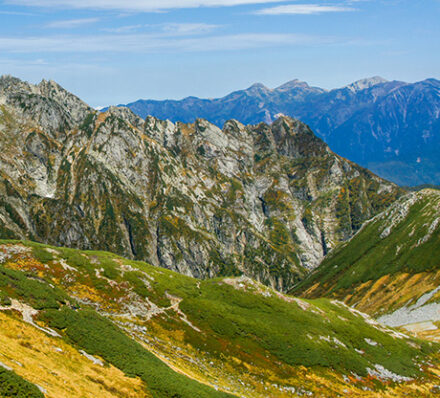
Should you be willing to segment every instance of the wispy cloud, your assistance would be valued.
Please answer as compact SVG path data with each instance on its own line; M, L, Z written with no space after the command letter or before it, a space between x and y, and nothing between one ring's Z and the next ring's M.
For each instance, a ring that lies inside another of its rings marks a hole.
M163 10L188 8L209 7L226 7L253 4L260 4L277 3L288 0L159 0L69 0L6 0L5 3L9 4L39 7L78 9L118 10L129 11L145 12Z
M161 25L162 30L167 33L175 35L187 35L200 34L208 32L219 28L219 25L208 24L204 23L168 23Z
M50 28L68 29L77 27L98 22L101 19L97 18L85 18L81 19L76 19L64 20L54 21L45 25L45 27Z
M335 6L328 6L317 4L288 4L290 5L285 5L262 9L255 12L254 14L261 15L307 15L327 13L355 11L357 9L350 7L337 5Z
M112 33L132 33L138 31L148 31L153 30L164 36L190 36L202 34L212 31L221 27L217 25L202 23L164 23L162 24L144 24L130 25L111 28L103 28L102 31Z
M41 59L32 60L8 58L0 58L0 67L2 67L2 73L10 73L14 75L21 72L25 72L34 76L36 76L36 79L41 79L41 76L53 76L59 73L67 72L68 74L75 73L79 71L99 73L99 74L114 71L110 66L105 64L103 65L86 62L88 63L56 62L51 62Z
M19 16L34 16L37 14L29 13L25 12L11 11L0 10L0 15L4 15Z
M127 33L136 31L146 26L147 25L137 24L135 25L127 25L118 27L110 28L106 28L100 29L103 31L111 33Z
M43 59L35 59L27 60L19 59L0 58L0 65L5 66L47 66L48 62Z
M75 36L25 37L0 37L0 52L9 53L79 53L89 53L93 52L106 53L144 53L173 51L174 52L196 52L229 51L269 47L311 45L337 42L335 38L293 34L278 34L250 33L244 34L189 37L173 37L165 34L131 34L125 35Z

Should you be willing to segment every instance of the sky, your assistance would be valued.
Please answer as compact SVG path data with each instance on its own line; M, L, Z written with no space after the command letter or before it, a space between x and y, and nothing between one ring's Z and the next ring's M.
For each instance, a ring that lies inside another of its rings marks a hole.
M138 99L179 99L190 95L208 98L223 96L232 91L245 88L259 81L272 89L292 79L300 79L312 85L330 89L343 86L358 79L378 75L390 80L419 81L428 78L440 78L440 0L310 0L20 0L0 0L0 74L10 74L33 83L53 79L94 107L132 102Z

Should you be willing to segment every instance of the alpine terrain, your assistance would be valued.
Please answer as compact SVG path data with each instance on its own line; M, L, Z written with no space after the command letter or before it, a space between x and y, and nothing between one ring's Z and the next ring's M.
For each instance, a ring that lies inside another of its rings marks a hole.
M0 396L39 397L157 397L161 398L210 397L214 398L239 397L253 398L274 397L384 397L429 397L438 390L439 359L438 344L417 339L379 324L368 316L338 301L325 299L305 300L285 295L244 277L232 277L201 281L141 262L126 259L107 252L84 251L16 241L0 241Z
M4 75L0 82L0 397L52 398L89 397L151 398L432 397L440 392L439 273L440 190L431 189L409 192L336 154L301 121L280 114L276 120L246 126L235 120L227 120L222 129L203 119L175 123L147 116L144 120L125 107L112 107L103 113L95 110L51 80L35 85ZM368 90L369 81L346 90ZM320 90L303 87L312 96L324 94Z

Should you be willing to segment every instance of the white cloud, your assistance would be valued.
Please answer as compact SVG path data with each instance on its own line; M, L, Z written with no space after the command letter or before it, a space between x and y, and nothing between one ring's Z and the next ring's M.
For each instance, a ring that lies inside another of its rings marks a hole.
M25 60L22 59L18 60L16 59L0 58L0 65L3 66L33 66L47 66L48 62L43 59L39 59Z
M275 7L267 8L260 10L256 11L255 14L260 15L308 15L326 13L355 11L355 9L351 7L341 6L328 6L317 4L289 4Z
M161 34L136 34L122 35L78 36L23 37L0 37L0 52L9 53L27 53L31 54L58 53L142 53L175 51L188 52L226 51L265 47L309 45L317 44L332 43L338 42L333 38L291 34L275 34L253 33L245 34L189 37L171 36L166 33Z
M78 27L83 25L95 23L99 21L101 19L97 18L84 18L82 19L77 19L65 20L55 21L47 24L45 27L52 28L57 28L66 29Z
M119 10L129 11L144 12L173 9L205 7L225 7L252 4L263 4L286 1L288 0L6 0L5 3L9 4L42 7L58 8L79 9Z

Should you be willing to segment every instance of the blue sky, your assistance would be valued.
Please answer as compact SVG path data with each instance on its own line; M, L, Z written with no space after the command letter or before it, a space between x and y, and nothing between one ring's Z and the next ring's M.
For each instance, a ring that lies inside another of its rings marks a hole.
M339 87L361 78L379 75L391 80L419 81L429 77L440 78L440 0L339 0L285 1L265 0L0 0L0 74L11 74L34 83L44 78L55 80L93 106L124 103L141 98L181 98L186 96L217 97L259 81L272 88L295 78L323 88Z

